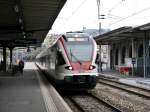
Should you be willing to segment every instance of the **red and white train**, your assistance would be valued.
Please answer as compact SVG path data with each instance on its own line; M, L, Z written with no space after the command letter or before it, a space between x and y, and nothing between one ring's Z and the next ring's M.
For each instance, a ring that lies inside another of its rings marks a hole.
M97 47L96 43L93 38L89 37L88 34L76 32L69 32L71 33L66 33L66 35L63 35L57 39L57 41L50 47L41 52L36 58L37 60L37 62L36 62L39 67L46 72L47 76L49 76L54 79L55 83L66 88L75 89L91 89L95 87L98 74L97 70L97 66L95 62L97 53Z

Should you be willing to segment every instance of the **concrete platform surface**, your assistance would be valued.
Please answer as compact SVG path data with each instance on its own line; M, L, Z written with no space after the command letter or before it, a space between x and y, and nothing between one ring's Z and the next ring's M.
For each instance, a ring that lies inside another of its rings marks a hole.
M100 76L103 76L109 78L115 79L120 82L132 85L137 86L150 90L150 78L144 78L132 76L123 75L119 73L112 71L109 71L105 72L99 73Z
M46 109L42 95L39 85L38 80L34 71L30 69L26 66L24 71L23 75L19 73L18 73L14 76L9 76L11 75L1 72L0 71L1 76L0 74L0 112L46 112Z

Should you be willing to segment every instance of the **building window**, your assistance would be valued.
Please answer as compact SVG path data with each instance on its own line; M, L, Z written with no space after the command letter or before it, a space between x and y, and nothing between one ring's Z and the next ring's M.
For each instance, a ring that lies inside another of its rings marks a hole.
M126 48L124 47L122 48L121 59L121 63L124 64L125 64L125 60Z
M132 46L130 46L129 49L129 58L132 58Z
M115 65L118 65L118 49L116 49L115 56Z
M139 48L138 49L138 57L143 57L143 44L140 44Z

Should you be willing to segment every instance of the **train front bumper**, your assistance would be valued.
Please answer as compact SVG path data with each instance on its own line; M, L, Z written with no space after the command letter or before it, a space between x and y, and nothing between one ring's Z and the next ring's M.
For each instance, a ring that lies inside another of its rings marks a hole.
M81 89L79 90L84 89L90 89L94 88L97 82L97 79L98 73L92 72L94 73L68 73L64 74L64 73L59 74L60 77L61 75L61 79L57 79L58 85L64 87L68 89L74 89L72 90L76 89L75 90Z

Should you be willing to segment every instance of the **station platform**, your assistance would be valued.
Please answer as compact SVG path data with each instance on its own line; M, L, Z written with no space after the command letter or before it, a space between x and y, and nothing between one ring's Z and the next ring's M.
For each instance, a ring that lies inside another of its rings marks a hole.
M150 90L150 78L145 78L134 76L132 76L124 75L116 71L110 70L106 71L104 71L99 73L99 76L102 76L108 78L115 79L120 82L132 85L137 86Z
M65 105L66 106L65 104L62 104L62 102L65 103L61 100L60 102L60 98L56 97L56 93L52 93L52 89L55 89L50 86L50 90L43 89L44 86L42 85L41 84L38 78L35 64L30 62L31 63L27 62L29 63L25 63L25 68L23 74L19 73L20 72L16 73L13 77L11 73L6 73L0 72L0 112L54 112L67 111L67 108L65 111L64 107L59 106L61 105ZM58 105L61 110L57 109L54 100L55 100L57 99L57 104L59 101L60 105L59 103ZM69 112L71 112L70 108L69 110L68 108ZM51 93L52 94L49 94L47 93ZM44 90L44 95L43 93ZM49 91L51 92L46 92ZM54 97L55 97L57 98L53 98ZM62 108L64 109L61 109Z

